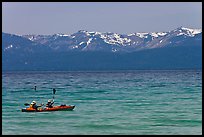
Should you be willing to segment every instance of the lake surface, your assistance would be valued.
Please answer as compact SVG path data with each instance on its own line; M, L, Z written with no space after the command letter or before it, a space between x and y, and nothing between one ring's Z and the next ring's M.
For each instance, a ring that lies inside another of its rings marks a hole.
M97 135L101 134L110 135L128 135L132 134L137 135L193 135L197 134L202 135L202 71L186 70L160 70L153 71L132 71L100 72L12 72L2 72L2 135L15 135L19 134L24 135L45 135L49 134L60 135L64 134L77 135ZM26 112L21 112L21 108L25 108L24 103L31 103L34 99L38 104L42 103L46 104L47 100L53 98L52 88L56 88L56 94L54 95L55 105L65 104L70 105L76 105L75 109L71 111L39 112L28 113ZM37 85L37 90L32 89Z

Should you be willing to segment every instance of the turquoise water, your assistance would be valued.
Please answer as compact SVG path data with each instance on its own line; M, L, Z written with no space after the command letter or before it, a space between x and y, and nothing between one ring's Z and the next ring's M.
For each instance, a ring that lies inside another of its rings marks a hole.
M9 134L15 135L20 134L35 135L39 134L43 135L52 134L58 135L65 134L76 135L80 134L89 135L95 135L102 134L111 135L115 134L122 135L173 135L202 134L202 71L161 71L143 71L109 72L7 72L3 72L2 77L2 135ZM21 108L25 108L24 103L29 103L34 99L38 104L47 102L47 100L53 97L52 88L56 88L55 101L55 105L65 104L77 106L73 111L62 111L34 113L21 112ZM37 85L37 90L32 89Z

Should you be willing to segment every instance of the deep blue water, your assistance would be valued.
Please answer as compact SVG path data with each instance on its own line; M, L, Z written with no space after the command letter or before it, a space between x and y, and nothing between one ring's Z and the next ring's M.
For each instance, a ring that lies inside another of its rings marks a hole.
M2 134L25 134L29 135L42 134L42 135L51 134L59 135L64 134L70 134L75 135L82 134L93 135L101 134L114 135L112 134L127 135L131 134L140 135L171 135L202 134L202 71L186 70L179 70L163 71L156 70L152 71L98 72L9 72L3 72L2 77ZM73 111L38 112L31 113L21 112L21 108L25 108L24 103L29 103L34 99L38 104L47 102L47 100L53 97L52 88L57 90L54 96L56 105L64 104L77 106ZM37 85L37 90L32 89Z

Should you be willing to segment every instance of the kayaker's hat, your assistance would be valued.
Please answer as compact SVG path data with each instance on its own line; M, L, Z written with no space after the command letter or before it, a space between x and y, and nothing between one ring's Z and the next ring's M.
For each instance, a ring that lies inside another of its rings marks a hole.
M48 101L49 102L51 102L50 98Z
M34 104L36 104L36 101L31 102Z

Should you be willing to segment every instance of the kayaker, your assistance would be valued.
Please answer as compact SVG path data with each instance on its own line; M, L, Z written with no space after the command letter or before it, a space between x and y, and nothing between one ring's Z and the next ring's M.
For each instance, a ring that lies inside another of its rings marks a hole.
M46 105L46 107L51 108L53 107L54 102L51 102L53 101L49 99Z
M31 108L33 108L37 110L38 108L39 107L40 107L44 104L42 104L38 106L36 102L37 101L32 101L32 103L30 105Z

